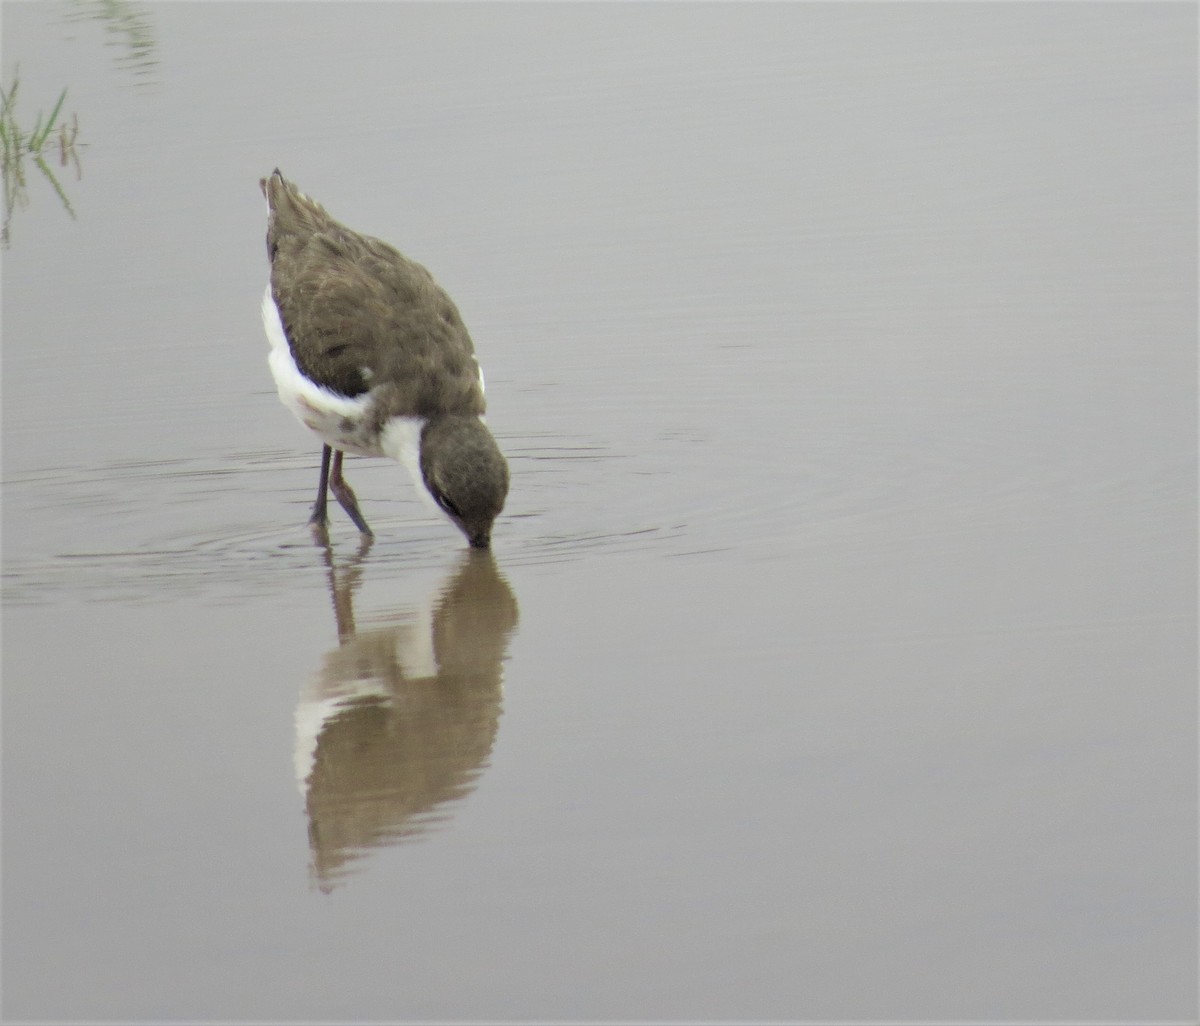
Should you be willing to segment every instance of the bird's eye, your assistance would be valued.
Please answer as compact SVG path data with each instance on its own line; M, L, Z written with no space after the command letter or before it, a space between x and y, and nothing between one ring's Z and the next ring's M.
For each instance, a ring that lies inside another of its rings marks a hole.
M461 513L452 501L443 493L439 491L434 495L440 506L448 513L456 518L461 519Z

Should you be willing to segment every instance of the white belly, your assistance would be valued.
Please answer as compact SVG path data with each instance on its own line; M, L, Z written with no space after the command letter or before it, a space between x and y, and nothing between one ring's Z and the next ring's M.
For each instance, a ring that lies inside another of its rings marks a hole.
M301 373L292 356L277 308L268 285L262 304L263 323L271 348L269 364L281 402L306 426L332 447L353 454L372 456L385 455L378 436L372 438L365 429L371 405L369 394L353 398L342 396L310 381Z

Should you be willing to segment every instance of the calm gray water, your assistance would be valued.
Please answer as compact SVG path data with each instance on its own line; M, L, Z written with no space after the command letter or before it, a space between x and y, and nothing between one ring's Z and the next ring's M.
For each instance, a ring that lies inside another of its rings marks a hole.
M79 167L49 161L75 217L28 158L3 260L3 1011L5 1021L426 1021L430 1020L1189 1021L1196 1020L1196 6L1188 4L554 5L5 3L3 78L27 127L67 86ZM277 165L349 225L385 237L431 268L461 306L488 373L489 422L510 459L514 484L492 557L471 557L455 530L430 518L396 465L352 459L349 474L378 539L365 551L338 510L328 551L307 534L318 447L275 400L257 308L266 273L259 178Z

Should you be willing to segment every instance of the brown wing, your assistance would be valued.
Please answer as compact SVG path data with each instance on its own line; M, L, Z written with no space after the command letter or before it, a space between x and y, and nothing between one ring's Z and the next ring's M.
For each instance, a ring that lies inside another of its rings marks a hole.
M382 241L350 231L276 174L263 185L273 209L268 230L272 290L296 364L310 378L343 395L354 396L370 391L386 392L389 414L483 413L484 403L472 341L453 302L425 269Z

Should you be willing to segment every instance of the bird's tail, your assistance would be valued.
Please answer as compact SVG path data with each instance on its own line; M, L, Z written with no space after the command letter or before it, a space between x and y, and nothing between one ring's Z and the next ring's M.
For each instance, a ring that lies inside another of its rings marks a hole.
M316 228L329 217L321 205L300 191L295 185L284 178L280 170L276 167L271 175L260 180L260 186L274 220L278 218L284 220L293 230L300 227Z

